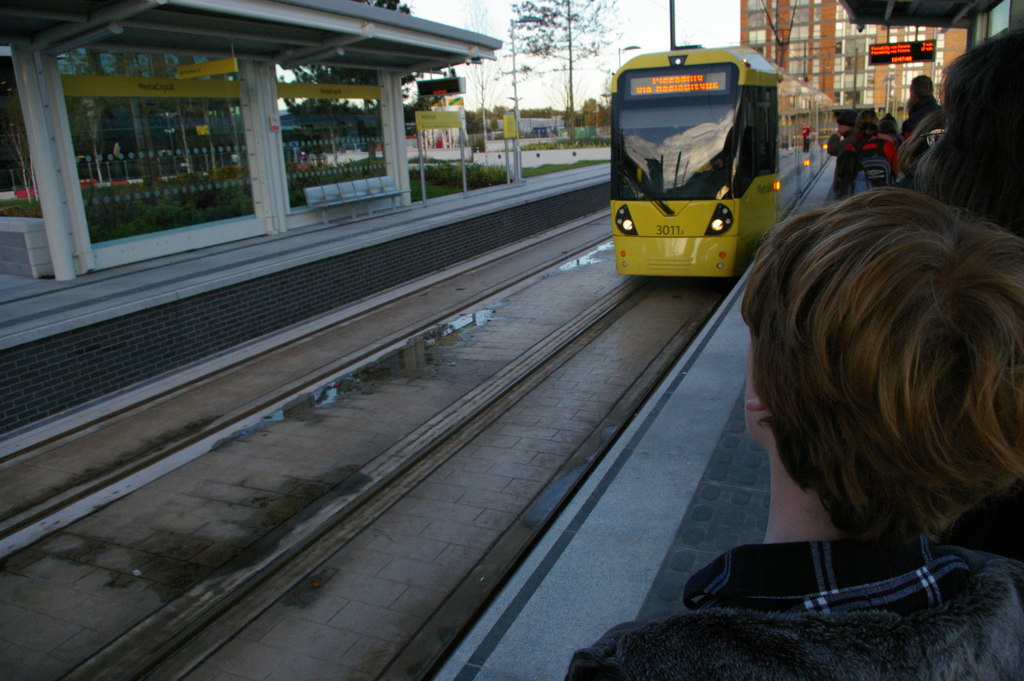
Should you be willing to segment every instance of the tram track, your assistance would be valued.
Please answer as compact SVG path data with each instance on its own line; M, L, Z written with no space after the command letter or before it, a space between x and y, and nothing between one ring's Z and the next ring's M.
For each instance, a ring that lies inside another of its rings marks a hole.
M226 614L248 621L282 596L292 585L366 527L445 462L501 412L526 395L558 366L557 356L574 353L574 347L584 345L606 326L606 319L640 290L640 281L628 280L585 312L454 405L411 433L361 471L371 482L356 494L337 497L292 530L287 538L278 538L278 552L248 567L244 574L232 573L213 587L204 583L179 598L172 616L160 611L125 635L119 642L67 677L67 681L86 681L114 671L114 679L180 679L182 671L175 667L167 672L152 674L160 665L177 654L195 659L204 659L238 629L238 622L217 626ZM146 648L139 643L154 640L163 642L155 654L139 655ZM219 597L213 605L209 603L213 594Z
M718 304L723 288L612 278L602 293L580 295L588 302L549 330L540 322L526 323L536 338L498 365L483 351L489 375L396 439L372 457L331 462L325 470L298 477L317 491L308 493L300 508L288 508L297 495L255 495L253 487L270 488L246 481L232 491L225 480L217 494L235 495L242 504L217 506L226 510L268 504L258 519L241 521L268 528L237 551L213 545L223 558L204 574L189 573L181 561L204 565L189 554L197 530L161 537L170 548L129 577L114 577L108 586L135 588L160 602L158 607L134 607L125 627L56 679L164 679L209 678L207 668L248 635L243 633L282 607L281 602L321 598L327 582L347 576L335 564L358 562L360 552L390 536L378 526L393 522L425 486L475 468L474 461L460 461L494 428L528 405L552 401L545 393L563 372L580 373L573 363L599 367L608 363L609 349L639 335L644 339L617 380L610 381L600 410L561 443L556 435L544 455L544 477L516 496L515 518L487 537L456 542L473 560L439 598L420 608L400 643L369 655L349 655L343 663L358 665L351 678L422 678L484 604L600 454ZM336 424L316 441L303 426L336 418L310 405L309 390L397 348L408 348L409 339L437 322L437 315L376 334L376 341L286 383L289 390L248 402L241 410L250 416L224 429L190 433L180 440L211 452L209 457L199 454L181 468L224 465L222 459L265 439L284 455L359 426ZM502 285L469 292L443 307L443 318L502 297L528 297L533 287L546 282L553 264L567 260L565 251L558 247L516 276L494 271L496 260L479 266L471 276L486 274ZM109 512L88 526L75 525L40 544L48 559L93 560L101 542L119 545L119 550L151 551L155 540L116 539L116 530L101 528L117 515ZM6 567L29 573L36 549L12 554ZM120 516L149 511L151 503L130 500ZM281 412L288 427L276 434L267 412ZM465 286L457 280L444 280L444 297ZM328 331L303 335L298 345L313 344ZM254 371L252 363L232 363L231 373ZM159 498L171 509L184 507L160 491ZM547 495L540 518L526 516ZM126 429L134 416L124 412L117 418ZM156 580L156 590L137 586L142 579ZM166 483L161 489L195 478L185 475ZM311 440L279 440L298 432ZM342 638L357 627L339 625ZM302 467L282 460L276 467ZM458 515L462 500L449 506ZM167 573L171 561L181 572ZM457 364L472 364L461 354Z
M84 481L71 478L55 492L45 489L40 496L0 508L0 558L95 508L113 500L207 450L217 442L241 430L258 425L263 417L280 409L290 401L317 388L339 375L354 371L434 328L441 320L456 315L461 310L478 306L488 299L509 294L566 257L563 250L544 258L472 295L453 298L449 305L431 310L430 314L392 331L365 346L306 371L221 414L207 414L177 425L132 451L120 452L89 472ZM437 286L437 281L429 278L352 307L350 313L325 317L323 322L283 336L281 341L259 349L241 359L220 365L159 392L147 394L138 402L108 412L17 451L0 451L0 473L64 446L74 448L80 437L100 432L199 389L207 388L228 374L259 370L259 363L290 352L319 337L389 314L396 302L396 292L405 297L415 295L425 287ZM569 229L557 230L476 260L444 276L450 288L459 288L458 279L473 277L486 268L494 268L497 263L514 257L525 247L567 238L574 248L592 248L604 240L604 235L580 240L573 236L599 220L576 221Z

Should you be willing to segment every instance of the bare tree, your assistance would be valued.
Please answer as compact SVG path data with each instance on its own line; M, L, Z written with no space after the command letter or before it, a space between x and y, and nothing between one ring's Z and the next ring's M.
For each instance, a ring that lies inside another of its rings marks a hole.
M795 12L793 6L780 7L780 0L774 0L773 7L769 7L765 0L760 0L762 11L771 32L775 46L774 62L781 68L786 70L786 62Z
M597 56L608 44L616 41L617 37L609 24L613 19L616 8L616 0L524 0L513 7L518 27L522 32L525 46L524 52L537 57L559 59L563 65L560 69L566 72L567 83L565 89L567 101L566 118L570 138L574 139L575 103L576 96L575 91L574 74L579 62Z
M480 112L485 142L487 138L488 123L487 118L487 110L493 107L496 87L502 76L499 64L495 61L489 60L484 60L469 65L466 72L471 88L479 102ZM495 32L485 3L479 2L467 2L463 0L463 6L467 19L467 28L475 32L485 34L491 34Z

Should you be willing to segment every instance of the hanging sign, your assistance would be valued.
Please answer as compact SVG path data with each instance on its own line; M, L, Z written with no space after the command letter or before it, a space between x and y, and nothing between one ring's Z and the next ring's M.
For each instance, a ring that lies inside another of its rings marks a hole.
M446 78L423 81L417 81L417 92L420 97L461 94L465 92L465 85L466 79L461 77Z
M181 79L192 78L230 73L236 73L238 70L237 58L225 58L198 63L182 65L176 68L177 78Z
M379 100L381 96L381 90L380 86L347 84L321 84L299 83L277 83L277 94L279 98L300 99L366 99Z
M935 41L919 41L914 42L879 44L869 46L869 64L874 65L883 65L890 64L935 61Z

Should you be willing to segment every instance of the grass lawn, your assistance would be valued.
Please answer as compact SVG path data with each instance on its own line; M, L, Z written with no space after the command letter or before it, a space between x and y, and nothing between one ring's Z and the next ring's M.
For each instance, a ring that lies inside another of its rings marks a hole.
M523 177L529 177L536 176L580 167L605 163L609 161L595 160L583 160L568 164L545 164L537 167L523 168Z

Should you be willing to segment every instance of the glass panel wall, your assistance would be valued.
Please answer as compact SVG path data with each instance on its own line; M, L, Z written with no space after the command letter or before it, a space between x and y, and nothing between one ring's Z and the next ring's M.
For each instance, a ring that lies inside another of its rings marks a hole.
M294 208L306 206L303 188L386 175L379 105L380 92L375 72L318 66L302 66L280 71L278 91L290 207Z
M17 91L12 61L10 57L0 57L0 216L5 215L25 217L37 217L41 215L36 192L29 153L28 138Z
M95 243L233 218L253 216L253 203L237 84L232 67L213 68L215 62L171 55L113 53L79 50L62 56L60 64L73 143L91 242ZM179 77L179 68L185 73L200 74L194 77Z

